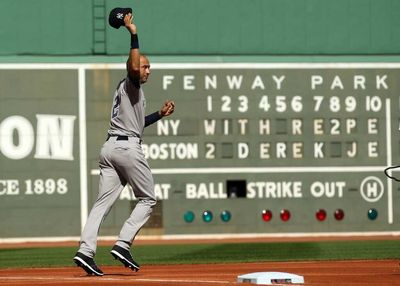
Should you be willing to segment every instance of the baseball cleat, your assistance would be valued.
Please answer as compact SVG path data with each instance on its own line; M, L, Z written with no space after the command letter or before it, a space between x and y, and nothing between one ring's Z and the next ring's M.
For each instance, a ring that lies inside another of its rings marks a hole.
M78 265L76 266L80 267L85 270L87 274L91 275L102 276L104 275L102 271L96 264L93 258L91 258L79 252L78 251L73 259L73 261Z
M127 250L117 245L115 245L112 249L110 253L114 256L113 257L123 263L125 267L129 267L130 269L134 271L138 271L140 269L140 265L134 261L129 250Z

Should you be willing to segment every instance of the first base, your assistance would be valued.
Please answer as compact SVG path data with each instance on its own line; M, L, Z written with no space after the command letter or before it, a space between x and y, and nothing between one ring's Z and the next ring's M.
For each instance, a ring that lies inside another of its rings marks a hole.
M299 275L289 273L281 272L255 272L257 273L252 273L241 275L237 277L237 283L251 283L264 285L283 284L304 284L304 277Z

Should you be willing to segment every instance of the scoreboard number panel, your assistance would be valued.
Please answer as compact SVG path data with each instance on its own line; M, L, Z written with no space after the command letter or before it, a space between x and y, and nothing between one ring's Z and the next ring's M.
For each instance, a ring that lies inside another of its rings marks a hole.
M291 232L396 231L400 220L398 185L385 176L384 169L399 161L399 152L400 66L389 64L359 64L355 63L333 64L221 64L153 64L152 78L144 88L149 112L159 108L159 103L171 97L176 103L176 113L145 129L143 148L158 184L168 185L168 198L163 203L164 227L166 233L215 233L248 232L260 233ZM207 222L201 218L204 211L213 212L213 219ZM220 219L220 213L227 210L232 218L227 222ZM184 219L189 211L195 216L189 223ZM280 212L290 212L290 217L282 221ZM273 215L267 223L263 218L263 212Z

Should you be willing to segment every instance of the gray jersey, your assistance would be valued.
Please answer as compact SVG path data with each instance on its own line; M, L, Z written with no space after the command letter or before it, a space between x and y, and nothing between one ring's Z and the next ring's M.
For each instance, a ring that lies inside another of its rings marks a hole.
M145 98L141 88L138 89L128 77L120 82L114 95L113 104L111 111L110 127L107 134L114 135L122 135L141 138L143 132L145 121Z

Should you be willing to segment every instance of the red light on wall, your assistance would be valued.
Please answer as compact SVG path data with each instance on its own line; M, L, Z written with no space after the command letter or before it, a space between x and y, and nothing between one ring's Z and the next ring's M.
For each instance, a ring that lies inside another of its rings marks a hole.
M340 221L341 220L344 218L344 211L341 209L337 209L336 211L335 209L334 215L335 219Z
M291 216L290 211L289 211L285 209L284 209L280 211L280 216L281 220L286 222L287 221L289 220Z
M272 212L270 210L264 209L262 212L262 219L267 222L271 220L272 218Z
M326 218L327 214L325 210L323 209L318 209L316 213L316 217L318 221L324 221Z

